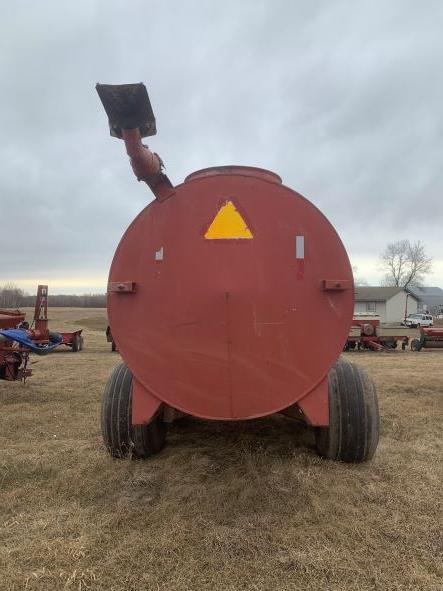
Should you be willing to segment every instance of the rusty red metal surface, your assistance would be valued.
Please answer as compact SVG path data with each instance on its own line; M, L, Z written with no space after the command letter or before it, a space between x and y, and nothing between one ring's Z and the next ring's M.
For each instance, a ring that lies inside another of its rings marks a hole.
M0 330L3 329L15 328L22 322L25 320L25 314L19 310L14 310L0 309Z
M37 335L38 335L43 339L47 339L48 333L48 318L47 314L48 296L48 285L38 285L35 308L34 315L34 329Z
M217 167L212 175L208 170L188 176L188 181L177 187L162 201L156 200L141 212L127 230L115 254L109 277L109 286L134 282L134 290L128 295L112 288L107 296L110 325L121 354L147 398L145 404L153 408L161 401L183 412L212 419L246 419L274 413L299 402L311 424L327 424L327 405L324 384L329 369L339 356L348 335L353 313L353 285L352 272L346 252L335 230L318 209L302 196L279 183L272 173L258 169L255 175L250 167ZM210 230L218 213L229 205L232 215L240 215L244 223L240 236L212 238Z
M144 180L148 181L152 177L160 173L161 169L161 162L159 157L142 144L141 137L139 129L130 129L126 130L122 130L122 137L125 143L127 153L130 158L131 165L138 180Z
M436 327L428 328L422 327L420 330L420 338L421 346L425 348L443 348L443 327Z
M122 130L122 137L125 143L127 153L130 158L130 163L137 180L146 182L157 198L162 199L169 195L172 189L172 185L168 178L162 171L163 164L159 156L151 151L148 147L142 144L140 130L137 129Z
M59 333L62 337L62 344L66 345L71 346L75 337L79 337L82 335L83 329L79 329L79 330L71 332L59 332Z
M11 381L20 379L24 379L33 373L27 367L29 352L28 350L2 337L0 340L0 379ZM0 309L0 330L5 329L17 328L25 319L25 313L18 310L14 310Z
M146 388L135 379L133 379L132 390L132 423L135 425L150 421L158 412L162 405L162 401L158 398L151 395L150 393L146 391Z
M196 171L190 174L185 178L185 182L211 176L219 175L234 174L242 176L249 176L257 179L258 178L279 184L282 184L282 180L279 175L271 171L257 167L233 165L227 166L218 166L210 167Z
M443 337L443 327L433 327L431 328L421 327L420 330L421 333L429 337Z

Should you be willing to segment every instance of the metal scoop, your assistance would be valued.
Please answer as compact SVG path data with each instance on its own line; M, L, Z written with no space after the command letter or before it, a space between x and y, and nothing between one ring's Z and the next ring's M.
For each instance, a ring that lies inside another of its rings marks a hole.
M142 137L152 136L156 134L156 122L145 85L141 83L114 85L100 84L96 84L96 89L100 99L108 116L109 121L110 135L122 139L122 130L127 129L134 129L138 128Z

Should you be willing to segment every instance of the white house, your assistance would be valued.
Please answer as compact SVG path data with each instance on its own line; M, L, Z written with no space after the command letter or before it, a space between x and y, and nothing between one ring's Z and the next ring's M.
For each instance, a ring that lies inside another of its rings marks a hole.
M400 287L377 287L357 286L355 289L355 298L354 313L365 314L377 314L380 318L380 322L393 323L398 323L404 320L405 315L417 312L419 302L417 297Z

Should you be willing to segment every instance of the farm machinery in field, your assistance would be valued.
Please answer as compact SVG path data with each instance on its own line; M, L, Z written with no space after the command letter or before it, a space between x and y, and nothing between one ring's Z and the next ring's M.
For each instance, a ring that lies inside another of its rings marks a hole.
M419 334L418 338L413 339L411 343L411 349L415 351L421 351L422 349L443 348L443 327L439 327L427 328L422 327Z
M32 372L28 366L30 353L34 353L38 355L45 355L61 345L66 345L74 352L80 351L83 347L82 329L72 332L57 332L49 331L48 326L47 306L48 286L40 285L38 287L33 321L31 327L25 319L25 314L19 310L0 310L0 379L9 380L25 380Z
M18 328L25 322L25 314L19 310L14 310L0 309L0 379L14 380L19 379L24 379L32 372L27 367L29 355L29 350L17 345L12 341L2 336L2 332Z
M155 198L130 224L119 244L110 269L107 302L110 328L123 360L112 373L105 389L102 407L102 435L108 451L115 457L145 458L160 451L164 446L168 424L184 414L212 420L247 420L280 413L302 420L314 429L318 454L338 460L356 463L371 459L378 444L379 422L376 388L364 369L339 358L351 325L354 305L353 274L345 248L332 225L316 207L298 193L282 184L280 176L267 170L248 166L218 166L194 172L175 187L164 173L162 159L141 142L143 137L156 135L156 122L144 84L97 85L96 89L107 114L111 136L122 139L136 178L147 183Z
M401 347L404 351L412 341L410 340L416 338L420 332L417 329L405 326L383 325L378 317L370 315L355 315L352 320L352 324L344 348L345 351L359 350L366 350L370 349L376 351L397 349L398 343L401 343Z

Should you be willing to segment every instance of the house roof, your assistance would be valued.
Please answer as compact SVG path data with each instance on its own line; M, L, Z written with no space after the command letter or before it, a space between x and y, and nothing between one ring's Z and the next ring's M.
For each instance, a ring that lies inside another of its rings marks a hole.
M357 286L355 289L355 301L360 301L381 302L386 301L401 292L406 290L400 287L390 287L368 286ZM411 296L417 299L414 295Z
M407 288L413 296L420 301L422 305L426 305L427 309L440 311L443 307L443 289L436 287L413 287Z
M418 287L416 286L407 287L409 291L415 296L419 298L428 296L437 297L443 298L443 290L439 287L434 287L422 286Z

